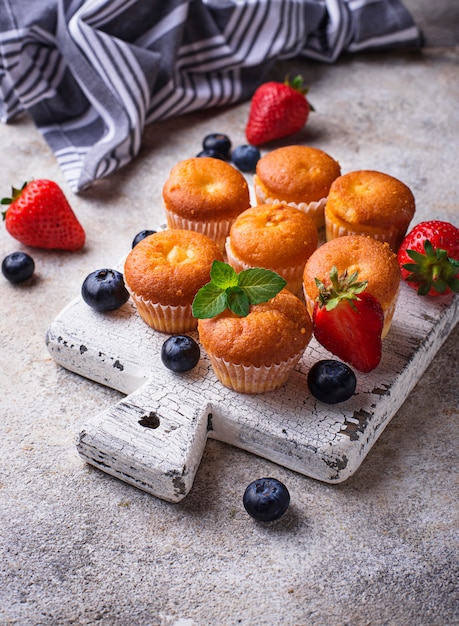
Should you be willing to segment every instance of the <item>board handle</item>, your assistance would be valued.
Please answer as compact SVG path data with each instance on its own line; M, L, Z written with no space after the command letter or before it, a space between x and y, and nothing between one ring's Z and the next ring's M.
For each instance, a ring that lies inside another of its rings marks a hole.
M88 463L140 489L167 501L178 502L187 495L191 487L204 451L211 417L208 411L208 404L204 405L193 399L185 399L158 387L153 381L149 381L134 392L86 422L77 436L76 445L80 456Z

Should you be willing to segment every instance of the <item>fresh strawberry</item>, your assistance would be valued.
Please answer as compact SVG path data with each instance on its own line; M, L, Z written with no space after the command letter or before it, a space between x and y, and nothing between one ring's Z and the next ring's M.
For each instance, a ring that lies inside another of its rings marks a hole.
M436 296L459 292L459 229L448 222L436 220L420 222L406 236L401 245L398 252L398 261L403 279L421 295Z
M302 76L296 76L291 83L287 78L284 83L276 82L268 82L261 85L255 92L252 98L246 130L246 136L249 143L256 146L285 137L301 130L308 120L309 112L313 109L306 97L307 89L303 85Z
M38 248L76 251L84 245L85 239L85 232L74 213L60 187L54 181L39 179L24 184L22 189L12 189L12 198L3 198L0 204L9 205L8 209L3 212L6 228L10 235L25 245Z
M361 372L367 373L375 369L381 360L382 350L382 333L384 322L384 315L381 305L377 299L369 293L364 291L367 285L367 281L357 282L357 271L349 275L345 272L339 277L335 266L330 273L331 286L326 286L316 278L319 295L313 311L313 322L314 334L318 342L340 359L351 365Z

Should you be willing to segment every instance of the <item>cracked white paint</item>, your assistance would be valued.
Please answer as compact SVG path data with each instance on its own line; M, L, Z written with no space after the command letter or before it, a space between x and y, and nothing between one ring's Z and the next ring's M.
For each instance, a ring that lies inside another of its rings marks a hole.
M357 374L356 395L340 405L327 405L315 400L309 392L306 379L309 367L318 360L332 356L313 339L286 385L273 392L253 396L236 393L222 386L216 378L204 353L197 367L186 374L174 374L163 366L160 356L161 347L167 336L151 329L141 320L131 301L115 312L103 314L95 312L79 298L70 303L53 322L47 333L47 345L52 356L63 367L127 394L126 398L106 411L85 420L77 439L77 448L82 458L104 471L163 499L177 502L189 493L208 436L224 441L316 479L331 483L342 482L356 471L385 427L409 394L459 318L459 298L423 299L403 284L390 333L383 342L383 358L377 369L367 375ZM154 417L152 429L138 423L150 415Z

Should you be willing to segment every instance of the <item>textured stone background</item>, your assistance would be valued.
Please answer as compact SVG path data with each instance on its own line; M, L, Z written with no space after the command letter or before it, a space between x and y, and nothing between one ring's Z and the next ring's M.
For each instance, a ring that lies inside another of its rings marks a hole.
M337 486L323 484L216 441L209 441L191 493L179 505L163 502L83 464L76 452L73 438L84 418L116 402L122 395L64 370L49 357L44 341L47 326L62 307L79 292L81 282L90 271L117 262L129 249L133 235L162 218L161 187L172 164L199 151L202 137L210 131L228 132L235 145L243 143L248 103L230 109L203 113L148 128L141 155L131 165L77 197L71 195L52 155L27 117L0 129L0 195L29 177L49 177L61 184L86 229L89 242L80 254L34 252L37 271L33 286L25 288L1 281L0 352L0 624L17 626L83 625L188 626L232 625L339 626L443 626L459 622L457 582L458 578L457 451L459 328L455 329L354 477ZM398 176L412 188L417 200L416 222L436 216L458 224L459 191L456 153L459 142L458 9L446 0L437 3L410 1L406 3L425 32L427 47L421 54L403 53L362 55L344 58L330 67L305 61L278 67L278 76L301 69L311 86L310 95L316 110L298 140L324 149L340 161L344 171L368 166ZM262 526L252 521L242 508L242 493L249 482L263 475L274 475L290 488L291 508L278 523ZM0 229L0 256L21 247Z

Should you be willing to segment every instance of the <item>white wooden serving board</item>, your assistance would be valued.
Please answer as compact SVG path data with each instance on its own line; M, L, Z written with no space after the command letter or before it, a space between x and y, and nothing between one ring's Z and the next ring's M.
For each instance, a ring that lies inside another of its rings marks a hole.
M261 395L239 394L226 388L217 380L203 351L198 367L184 374L174 374L163 366L160 356L161 347L167 336L148 327L139 317L131 301L116 311L98 314L78 298L71 302L50 325L46 339L49 352L60 365L74 372L127 394L119 403L94 416L87 416L76 441L78 452L84 460L111 475L165 500L177 503L190 491L208 436L256 454L307 476L329 483L343 482L357 470L383 430L411 391L459 318L459 297L422 298L403 283L393 323L383 343L383 356L380 365L370 374L357 374L356 395L342 404L328 405L315 400L309 392L306 379L309 368L316 360L332 357L313 338L287 384L279 390Z

